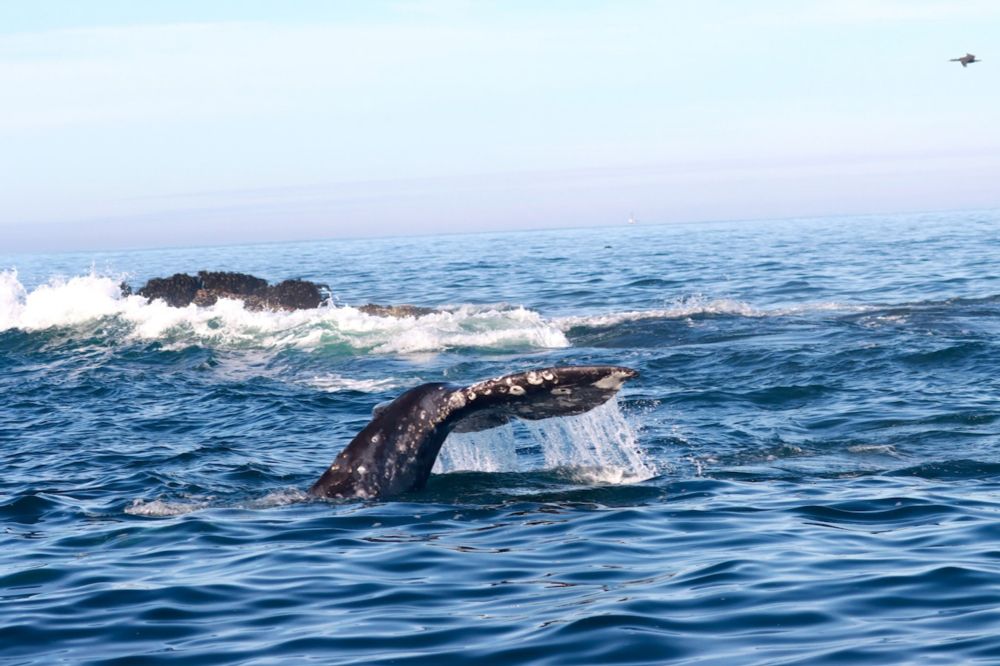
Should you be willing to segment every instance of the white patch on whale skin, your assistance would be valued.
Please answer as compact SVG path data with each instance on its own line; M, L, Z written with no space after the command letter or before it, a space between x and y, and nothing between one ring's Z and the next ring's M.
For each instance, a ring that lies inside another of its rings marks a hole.
M534 371L530 371L526 376L527 382L532 385L537 385L543 383L544 379L538 375L538 373Z
M613 371L608 375L593 383L592 385L598 389L607 390L619 390L629 376L628 374L620 371Z
M552 389L551 389L550 393L554 395L572 395L572 389L567 387L557 387Z
M515 384L511 385L509 391L510 395L520 396L525 394L525 389L521 386Z
M464 393L461 391L454 391L449 398L449 403L453 409L460 409L466 405L466 399Z

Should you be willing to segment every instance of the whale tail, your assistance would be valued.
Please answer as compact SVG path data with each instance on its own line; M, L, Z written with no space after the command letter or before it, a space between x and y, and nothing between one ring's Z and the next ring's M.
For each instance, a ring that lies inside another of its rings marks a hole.
M638 376L638 371L618 366L570 366L549 368L508 375L484 381L456 390L451 399L457 406L449 416L452 432L475 432L503 425L515 418L533 420L582 414L602 404L614 396L627 380Z
M627 380L639 376L635 370L618 366L568 366L541 369L507 375L461 387L438 383L424 384L409 390L391 402L376 408L371 421L338 456L309 492L312 496L377 498L422 488L425 484L442 445L450 432L473 432L501 426L513 419L533 420L582 414L610 400Z

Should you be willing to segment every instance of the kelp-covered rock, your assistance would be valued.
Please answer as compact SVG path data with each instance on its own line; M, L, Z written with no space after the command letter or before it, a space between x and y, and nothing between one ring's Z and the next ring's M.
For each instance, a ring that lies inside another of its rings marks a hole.
M268 288L268 281L248 274L232 272L199 271L198 277L201 282L201 288L207 291L221 294L226 293L244 296L263 295Z
M268 288L265 297L265 303L271 307L280 307L284 309L309 309L318 307L325 299L322 292L327 288L309 281L294 279L289 279Z
M200 279L186 274L179 273L165 278L152 278L135 293L150 300L161 299L173 307L184 307L192 302L201 286Z
M324 285L300 279L287 280L272 286L265 280L251 275L233 272L200 271L197 276L180 273L164 278L152 278L135 293L150 300L161 299L173 307L184 307L193 303L199 306L211 306L221 298L240 300L249 310L289 310L310 309L318 307L326 300L325 292L329 289ZM122 295L131 294L130 285L122 284Z
M317 308L327 300L329 290L326 285L299 279L289 279L270 286L267 281L252 275L234 272L208 271L199 271L197 276L180 273L165 278L153 278L135 292L128 283L121 283L121 293L125 296L135 293L148 299L161 299L173 307L185 307L191 304L202 307L214 305L219 299L233 299L242 301L246 309L255 311L268 310L297 310ZM419 317L441 311L437 309L407 304L385 305L370 303L357 308L363 313L381 317Z

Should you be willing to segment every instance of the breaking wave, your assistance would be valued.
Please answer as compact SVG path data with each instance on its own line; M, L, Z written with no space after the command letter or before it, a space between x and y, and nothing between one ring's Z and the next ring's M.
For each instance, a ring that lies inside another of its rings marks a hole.
M175 346L195 344L235 348L332 348L357 353L413 353L459 348L480 348L501 350L569 347L569 342L561 330L538 313L521 307L460 305L452 309L414 317L385 317L366 314L355 307L330 305L314 309L289 312L248 311L240 301L223 299L209 307L171 307L159 299L151 302L140 296L123 296L115 279L94 274L53 280L28 292L18 279L16 271L0 272L0 331L18 329L29 332L94 324L114 330L126 341L156 341Z
M314 309L286 312L250 311L238 300L222 299L210 307L171 307L161 300L148 301L140 296L122 296L117 279L94 274L54 279L28 292L13 270L0 272L0 332L16 328L28 332L96 324L103 330L112 330L125 341L158 341L168 346L200 345L229 348L256 349L294 348L305 349L339 349L347 353L418 353L460 348L505 350L566 348L572 345L567 333L584 329L602 329L633 322L719 316L749 318L805 315L818 312L857 313L873 310L872 306L827 302L764 308L734 299L714 299L699 295L681 297L665 307L548 318L524 306L462 304L424 315L396 317L372 315L349 305L327 305ZM367 390L363 387L339 387L334 379L324 390Z

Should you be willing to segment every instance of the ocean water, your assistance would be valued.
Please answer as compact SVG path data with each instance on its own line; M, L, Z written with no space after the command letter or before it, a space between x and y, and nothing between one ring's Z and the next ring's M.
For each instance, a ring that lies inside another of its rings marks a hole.
M0 255L0 664L466 664L1000 664L1000 212L701 224L55 255ZM449 438L427 490L384 501L310 502L303 493L369 418L373 406L427 380L466 383L534 366L617 363L641 371L612 402L586 415ZM328 308L294 313L250 313L234 302L181 310L118 295L118 283L198 269L237 270L276 280L297 277L328 283L335 300ZM398 319L371 317L355 309L368 301L441 307L438 314Z

